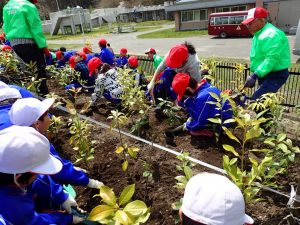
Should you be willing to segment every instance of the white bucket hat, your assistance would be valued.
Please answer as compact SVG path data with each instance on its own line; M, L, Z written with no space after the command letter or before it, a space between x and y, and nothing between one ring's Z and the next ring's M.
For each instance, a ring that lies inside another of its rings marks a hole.
M9 88L9 86L5 83L1 81L0 82L0 89L5 88Z
M50 145L48 139L33 128L29 127L12 126L1 131L0 132L0 172L10 174L17 174L29 172L40 174L55 174L59 172L62 168L62 164L59 160L54 157L50 155Z
M0 102L6 100L11 99L15 99L22 98L22 97L20 93L17 89L8 87L9 88L0 88Z
M195 221L209 225L234 225L253 224L254 222L252 218L245 214L245 204L243 196L239 188L226 177L221 175L209 173L200 173L190 179L186 187L183 200L182 211L186 216Z
M34 124L53 104L55 99L51 98L41 101L35 98L25 98L23 99L18 99L12 106L9 112L10 119L11 121L14 125L23 126L30 126Z

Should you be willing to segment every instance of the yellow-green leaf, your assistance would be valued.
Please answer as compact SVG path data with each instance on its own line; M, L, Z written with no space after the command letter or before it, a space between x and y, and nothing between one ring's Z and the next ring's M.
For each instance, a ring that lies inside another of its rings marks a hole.
M110 206L115 206L116 204L116 200L117 200L115 195L112 189L106 186L101 186L100 189L100 196L104 202Z
M137 152L139 152L135 150L139 148L131 147L129 147L128 150L129 155L134 158L138 157L137 156Z
M133 224L134 220L133 222L130 217L127 214L127 213L121 210L118 210L115 215L114 219L119 223L123 225L126 225Z
M209 92L209 93L215 100L219 100L220 98L218 95L212 92Z
M280 142L284 140L284 138L285 140L287 135L283 133L280 133L277 137L277 142Z
M128 162L126 159L122 164L122 170L125 172L128 168Z
M184 166L183 170L184 168L184 173L186 177L188 180L193 176L193 172L191 168L187 166Z
M134 216L139 216L147 212L148 209L146 205L143 201L137 200L134 201L129 203L125 206L124 211Z
M92 210L88 218L89 220L94 221L100 221L110 216L113 216L114 214L114 208L110 206L106 205L99 205L92 209Z
M124 150L125 149L121 146L117 147L117 148L115 152L118 154L122 153Z
M233 147L229 145L224 144L222 145L225 150L230 152L234 154L235 156L239 157L238 151L237 153L236 151Z
M224 130L226 134L230 139L234 140L239 143L241 142L233 135L233 134L230 130L225 127L222 127Z
M257 166L258 166L258 163L256 159L249 157L250 162L254 165Z
M220 124L221 124L221 119L219 118L211 118L207 119L207 120L213 123Z
M184 176L176 176L175 179L180 182L186 184L187 184L188 181L186 177Z
M246 132L246 141L251 139L259 137L261 134L261 128L259 126L255 126L253 127L249 130Z
M135 184L131 184L133 185L130 185L125 188L124 189L121 194L119 200L119 205L123 205L130 201L130 200L132 197L135 191Z

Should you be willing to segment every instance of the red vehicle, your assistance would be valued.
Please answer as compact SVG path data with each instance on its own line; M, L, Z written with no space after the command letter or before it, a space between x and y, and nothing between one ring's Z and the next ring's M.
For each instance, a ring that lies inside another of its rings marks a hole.
M208 34L211 35L216 35L222 38L225 38L229 36L251 36L251 34L245 25L242 25L241 22L247 17L248 11L235 11L231 12L213 13L209 15Z

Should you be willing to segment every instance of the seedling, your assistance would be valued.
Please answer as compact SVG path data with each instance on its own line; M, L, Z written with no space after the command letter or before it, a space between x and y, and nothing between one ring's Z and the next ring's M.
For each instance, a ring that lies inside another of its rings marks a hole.
M167 120L168 124L173 127L174 127L179 124L180 124L183 118L179 115L181 108L175 105L174 104L173 102L169 101L159 98L159 103L157 106L157 108L161 109L164 115L166 115L168 119Z
M60 129L62 128L63 122L61 118L61 116L55 117L57 116L52 115L51 117L51 121L50 125L48 129L49 133L49 136L54 136L57 141L58 134Z
M138 200L130 201L135 192L135 184L127 186L122 192L118 199L114 192L110 187L104 186L100 187L100 193L94 196L98 196L102 198L102 204L95 207L91 212L88 219L92 221L97 221L102 224L111 224L133 225L137 225L141 223L146 223L150 215L150 210L143 201Z

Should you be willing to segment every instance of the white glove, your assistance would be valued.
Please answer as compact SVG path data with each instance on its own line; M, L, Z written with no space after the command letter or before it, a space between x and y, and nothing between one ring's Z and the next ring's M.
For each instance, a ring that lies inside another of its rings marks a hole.
M74 166L74 169L78 171L83 171L81 172L87 173L87 170L83 169L84 168Z
M67 213L71 214L72 212L72 207L76 207L78 206L77 203L73 197L69 196L63 204L61 205L64 210L66 210Z
M98 189L102 186L103 186L105 185L101 182L97 180L93 179L89 179L89 183L88 183L87 187L91 188Z
M84 219L84 218L73 215L73 224L77 224L85 220Z
M153 78L147 86L148 91L150 94L153 90L155 85L155 80L154 82Z
M190 123L192 121L192 117L189 117L187 121L187 123Z

